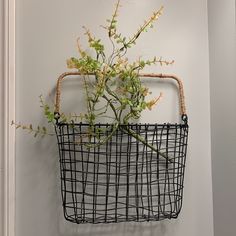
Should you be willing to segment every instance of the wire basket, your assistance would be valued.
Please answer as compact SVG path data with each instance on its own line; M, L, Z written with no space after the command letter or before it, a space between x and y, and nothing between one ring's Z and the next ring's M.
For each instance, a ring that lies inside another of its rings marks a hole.
M181 86L180 94L182 121L180 124L138 124L120 125L111 137L112 127L108 124L98 124L92 127L87 124L81 123L72 125L65 123L59 123L55 126L58 142L60 160L61 182L61 190L64 214L66 220L76 223L104 223L136 221L155 221L166 219L177 218L182 206L183 194L183 186L188 136L188 127L187 116L185 112L183 88ZM87 133L90 128L100 130L99 137ZM56 105L56 112L59 113L59 105L60 94L57 94ZM99 140L111 136L105 144L98 144ZM67 75L71 75L73 73L67 73L59 77L58 88L62 79ZM156 75L154 77L169 78L173 77L162 75ZM136 133L140 138L135 138L132 133ZM179 79L177 80L180 86L182 85Z

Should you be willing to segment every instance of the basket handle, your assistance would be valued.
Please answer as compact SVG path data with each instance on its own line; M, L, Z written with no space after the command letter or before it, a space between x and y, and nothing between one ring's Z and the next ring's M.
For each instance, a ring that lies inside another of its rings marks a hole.
M187 122L187 116L186 112L185 99L183 85L182 81L176 76L175 75L167 74L155 74L151 73L153 74L139 74L140 77L157 78L167 79L171 79L175 80L178 84L179 97L180 107L180 112L183 121ZM55 101L55 114L60 114L60 106L61 88L61 83L63 79L67 76L74 75L83 75L82 73L78 72L66 72L62 74L61 74L57 80L56 90ZM90 73L86 75L95 75L92 73Z

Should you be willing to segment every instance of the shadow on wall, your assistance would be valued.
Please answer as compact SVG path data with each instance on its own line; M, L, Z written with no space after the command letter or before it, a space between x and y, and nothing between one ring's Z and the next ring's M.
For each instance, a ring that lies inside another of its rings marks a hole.
M103 236L109 235L122 236L126 235L127 236L131 235L140 236L166 235L167 231L167 227L166 220L165 221L155 222L144 222L140 223L133 222L125 223L121 223L115 224L117 223L101 224L96 225L88 224L84 224L78 225L71 223L69 223L64 220L64 223L60 224L60 231L63 235L74 236L78 236L78 234L85 236L95 235L98 236ZM173 219L171 223L175 222Z
M76 236L80 235L87 236L132 236L145 236L162 235L160 236L175 235L176 231L182 223L182 219L181 214L177 220L166 220L155 222L137 222L119 223L97 224L80 224L80 225L69 222L64 219L60 191L60 176L59 169L58 152L54 136L47 142L40 140L35 140L35 150L42 155L35 157L35 169L30 168L31 184L30 190L37 193L32 198L37 200L36 205L34 200L33 205L29 206L39 213L33 216L31 220L35 225L35 229L45 230L41 228L44 223L45 229L49 231L49 235L66 236ZM47 182L42 180L42 176L47 177ZM26 203L28 204L31 198L31 196Z

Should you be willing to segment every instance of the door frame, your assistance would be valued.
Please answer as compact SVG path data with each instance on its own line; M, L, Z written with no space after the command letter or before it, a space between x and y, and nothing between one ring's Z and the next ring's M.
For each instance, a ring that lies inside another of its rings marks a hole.
M3 40L3 78L2 82L3 88L3 98L4 98L1 102L1 110L3 122L3 131L1 134L1 139L3 159L3 165L2 169L3 175L3 218L2 222L3 226L3 236L15 236L15 203L16 199L15 182L15 128L11 124L12 120L15 120L15 0L3 0L3 36L1 40Z

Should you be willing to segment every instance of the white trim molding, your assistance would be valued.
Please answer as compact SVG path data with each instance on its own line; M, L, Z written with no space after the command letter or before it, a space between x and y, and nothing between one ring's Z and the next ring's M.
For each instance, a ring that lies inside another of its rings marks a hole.
M15 0L4 0L4 66L4 75L3 80L4 88L3 113L4 115L3 119L4 126L3 141L3 174L4 178L3 189L3 200L4 204L3 221L3 228L4 236L15 236L15 170L15 129L11 125L11 121L15 119Z

